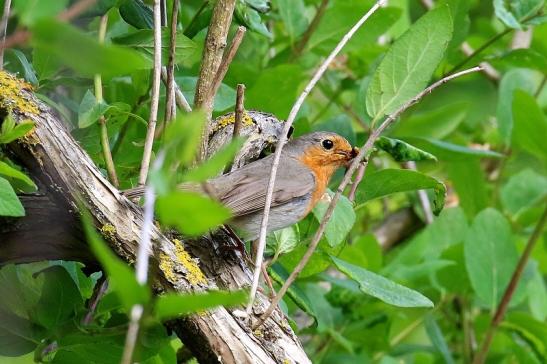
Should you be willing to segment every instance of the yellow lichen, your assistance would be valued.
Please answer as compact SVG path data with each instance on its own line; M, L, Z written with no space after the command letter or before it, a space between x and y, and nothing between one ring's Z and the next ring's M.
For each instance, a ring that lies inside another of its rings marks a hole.
M213 129L213 132L215 132L235 123L235 113L230 113L230 114L220 117L217 122ZM243 125L247 125L248 126L253 125L254 122L247 112L248 111L244 111L243 120L242 118Z
M106 224L102 226L100 230L101 234L108 240L110 241L114 241L116 237L116 228L111 224Z
M169 281L173 283L177 281L177 277L174 271L174 264L168 255L164 253L160 253L159 262L159 267Z
M199 267L197 263L184 248L180 240L174 238L173 242L175 246L175 254L178 261L186 270L186 277L189 282L193 285L203 284L207 284L207 279L206 277Z
M264 337L264 334L262 330L260 329L255 329L253 333L255 337Z
M32 101L26 98L23 90L32 91L33 89L32 85L4 71L0 71L0 108L10 112L16 111L17 112L27 114L38 114L39 110L36 104Z

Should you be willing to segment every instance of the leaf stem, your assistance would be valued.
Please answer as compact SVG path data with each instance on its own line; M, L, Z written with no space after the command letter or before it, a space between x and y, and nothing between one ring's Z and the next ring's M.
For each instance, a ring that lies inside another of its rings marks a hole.
M176 105L175 101L176 97L176 92L174 78L175 63L176 43L176 35L178 20L179 0L173 0L172 14L170 26L170 43L168 64L166 68L167 77L165 114L164 125L176 118Z
M330 203L312 240L305 254L289 276L270 305L253 327L255 328L261 325L271 314L290 286L304 268L316 249L326 228L328 222L341 195L351 180L351 178L363 159L368 157L372 151L375 142L385 129L389 127L401 114L435 89L453 79L464 75L482 70L481 66L477 66L448 76L434 83L419 93L400 107L400 108L390 115L381 123L379 127L373 130L357 156L353 160Z
M267 188L263 217L261 223L255 266L255 270L252 283L249 302L246 310L249 315L251 312L258 286L266 241L267 230L270 208L272 201L274 186L282 149L287 140L287 136L299 110L303 104L306 98L324 74L330 64L357 31L368 19L387 0L378 0L364 16L347 32L334 49L320 66L315 73L293 106L287 119L284 124L284 128L277 143ZM278 293L274 299L267 312L260 318L259 322L255 327L261 325L269 316L277 304L288 288L287 283L282 286L282 292Z
M302 53L310 40L312 35L316 30L322 19L329 2L329 0L322 0L321 4L319 5L313 18L309 26L298 43L294 49L293 54L290 60L294 60L301 56Z
M2 17L0 21L0 29L1 41L2 45L5 42L7 30L8 22L10 16L11 0L5 0L4 5ZM4 69L3 68L3 65L4 47L0 47L0 70Z
M485 362L493 337L506 312L512 297L521 278L525 267L528 261L532 251L544 228L547 221L547 200L546 202L544 211L533 231L515 269L498 307L487 331L479 351L473 360L473 364L481 364Z

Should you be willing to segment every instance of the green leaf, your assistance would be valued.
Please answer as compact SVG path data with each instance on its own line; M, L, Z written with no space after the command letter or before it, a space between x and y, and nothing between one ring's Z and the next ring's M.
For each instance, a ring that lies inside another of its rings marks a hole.
M202 164L185 172L182 177L183 182L191 181L196 182L202 182L208 179L216 176L223 171L226 166L232 161L234 157L241 148L245 141L242 137L237 139L224 146L211 157Z
M341 195L339 200L335 207L330 219L326 226L325 232L325 236L330 246L333 247L337 246L342 243L354 224L356 219L352 204L345 196ZM328 201L320 200L313 209L312 211L318 222L322 222L321 221L328 208L330 201L334 195L333 191L327 190L328 196L330 197Z
M394 129L392 133L395 137L418 137L436 139L442 139L451 134L464 120L468 114L469 104L466 102L456 102L444 105L429 111L415 114L413 114L408 118L394 125Z
M18 21L27 26L32 26L37 21L44 18L53 18L66 8L68 0L49 1L43 0L20 0L12 3L14 13L18 14Z
M502 327L518 333L521 338L526 340L534 350L536 352L540 354L544 360L547 356L547 328L544 323L534 319L528 314L524 312L513 312L508 314L501 326Z
M178 114L177 119L168 126L165 131L165 139L164 148L168 158L172 158L175 162L185 166L189 165L193 160L200 141L202 129L205 123L205 116L203 112L198 110L191 113ZM166 166L170 167L170 163L165 163ZM170 161L167 158L166 162Z
M234 107L236 98L236 90L225 84L222 83L215 97L213 108L214 111L223 111ZM195 91L198 77L176 77L177 84L181 87L181 90L189 103L193 104L194 101Z
M492 309L498 304L509 281L518 259L518 254L511 235L510 225L502 214L495 209L487 208L476 216L469 230L464 243L465 263L469 278L476 295L484 305Z
M176 191L158 198L157 203L157 210L159 219L165 224L171 226L175 226L181 233L193 236L198 236L214 228L227 221L230 217L230 211L220 203L211 199L195 193L180 191Z
M32 65L28 60L24 53L19 50L15 49L9 49L8 51L15 57L20 64L22 68L24 77L25 80L34 85L38 85L38 80L36 74Z
M75 318L76 310L83 308L83 300L77 287L74 281L64 267L58 266L52 266L39 273L45 277L42 293L36 309L36 318L39 323L50 330L54 330L58 327Z
M508 145L510 144L513 127L513 103L514 91L518 89L524 90L530 94L533 94L537 88L536 74L530 70L522 69L511 69L502 78L499 85L498 100L496 115L500 135L504 144Z
M279 256L287 253L292 251L297 246L300 241L299 233L298 229L298 225L294 225L286 228L274 231L267 236L266 247L266 255L273 255L275 260Z
M152 10L148 7L140 0L126 0L119 6L119 11L122 18L129 24L133 26L138 29L153 29L153 14Z
M288 287L287 294L300 309L314 318L316 324L317 322L317 317L312 305L308 297L304 291L299 288L297 284L293 284ZM281 286L285 283L289 276L289 274L285 268L279 263L275 263L270 267L268 269L268 275L276 282Z
M534 318L538 320L543 321L547 318L547 291L543 276L539 269L539 265L536 261L532 261L528 264L532 266L533 273L527 287L528 301L528 305L531 313Z
M2 129L0 133L0 144L6 144L11 142L24 136L34 128L34 122L30 120L26 120L20 121L17 125L11 115L8 115L2 124Z
M234 306L242 304L248 299L248 292L241 290L236 292L214 291L210 291L205 293L185 294L181 294L169 293L161 296L156 300L154 308L155 315L158 319L162 320L174 318L183 315L194 313L219 306Z
M374 144L377 147L383 150L392 156L394 160L398 162L419 161L430 160L435 161L437 160L435 156L418 148L417 148L410 144L405 142L398 139L388 138L382 136L378 138Z
M21 203L10 184L6 179L0 177L0 216L4 216L17 217L25 216L24 208Z
M270 38L272 37L272 35L262 20L259 14L256 10L242 2L238 1L235 8L234 15L235 20L239 23L252 31Z
M304 15L306 11L303 0L276 0L276 5L280 16L285 26L285 30L289 37L291 45L307 28L308 24L307 18Z
M547 178L537 173L530 169L526 169L515 175L511 176L505 185L501 188L501 200L505 209L513 215L517 215L527 208L528 208L542 201L547 195Z
M384 169L368 175L364 178L358 191L358 199L360 203L365 203L373 199L389 195L394 193L411 191L423 189L433 189L434 193L434 198L433 203L434 207L433 212L439 215L444 206L446 191L445 185L434 178L413 170L389 169Z
M527 151L547 161L547 148L545 148L545 135L547 135L547 119L532 95L517 89L514 93L513 104L513 118L515 123L512 138L512 142L513 146Z
M447 164L448 175L458 196L460 206L464 209L468 217L472 218L489 204L486 178L478 160L470 160L466 162L456 162Z
M358 283L361 291L367 294L377 298L389 304L400 307L433 307L433 302L418 292L398 284L382 276L376 274L358 266L348 263L331 255L331 260L340 271Z
M23 355L31 352L37 347L40 342L40 333L43 329L29 321L0 308L0 356L15 357Z
M496 16L506 25L511 28L518 29L522 29L521 21L525 20L535 14L542 9L545 0L523 0L515 1L495 0L493 1Z
M79 106L78 115L78 128L86 128L92 125L98 121L101 116L106 112L109 106L104 101L98 102L97 101L93 93L89 90L87 90Z
M346 245L340 254L339 258L349 263L363 267L374 272L379 271L382 265L383 256L381 247L375 236L372 233L360 236L350 244Z
M154 47L154 33L152 29L141 29L134 32L116 37L111 40L116 44L133 48L143 53L151 62L153 61ZM177 33L175 41L175 63L179 63L195 54L197 49L196 43L181 33ZM170 41L170 32L167 28L162 31L162 60L163 64L167 63L169 57Z
M151 62L139 53L133 50L113 45L107 45L99 44L97 40L72 26L52 19L45 19L37 22L32 28L33 33L32 42L35 47L52 56L82 74L88 76L99 74L106 78L129 73L136 70L151 68Z
M430 313L425 316L424 324L427 333L432 343L442 356L446 364L453 364L454 360L451 354L448 346L441 330L435 319Z
M393 112L425 88L428 82L441 60L452 35L452 21L448 7L442 6L428 12L412 25L389 49L374 74L367 93L366 104L369 115L378 118Z
M493 59L492 61L497 63L498 62L516 68L518 67L523 68L535 69L536 70L542 72L547 68L547 57L540 53L532 49L526 48L519 49L513 50L504 55L498 59Z
M16 179L22 182L33 191L37 191L37 187L33 181L26 175L8 164L4 162L0 161L0 175Z
M115 255L106 243L96 232L91 221L89 214L85 213L82 218L86 237L91 249L107 273L112 289L117 294L125 309L129 312L134 304L145 304L150 299L150 292L147 286L143 286L138 283L136 279L135 274L129 266Z
M441 161L467 161L471 158L502 158L504 155L487 149L472 148L447 142L434 139L411 137L404 139L413 145L434 155Z

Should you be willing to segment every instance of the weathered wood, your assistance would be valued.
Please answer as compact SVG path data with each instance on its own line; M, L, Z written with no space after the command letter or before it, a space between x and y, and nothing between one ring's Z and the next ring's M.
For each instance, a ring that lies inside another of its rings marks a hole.
M39 194L22 198L28 214L25 218L0 220L0 265L9 262L24 262L46 259L76 259L89 263L93 257L88 253L78 222L79 206L83 206L93 217L97 228L115 252L128 263L134 262L143 220L141 208L128 200L106 180L89 157L66 130L58 118L28 90L21 88L17 93L0 95L0 105L16 105L10 108L17 122L29 118L36 123L35 129L26 137L9 145L8 150L27 170L40 187ZM253 333L247 325L225 308L219 308L203 314L172 321L168 323L201 362L246 363L271 363L278 362L309 363L300 343L280 311L259 331ZM218 247L224 236L205 237L196 241L181 241L165 235L154 227L152 234L153 247L151 268L155 273L154 289L159 293L172 290L183 292L220 288L235 289L250 286L251 272L244 262L234 254L226 256ZM16 106L20 100L6 101L5 97L15 97L15 94L33 107L24 111ZM267 299L261 295L255 307L257 315L266 308Z

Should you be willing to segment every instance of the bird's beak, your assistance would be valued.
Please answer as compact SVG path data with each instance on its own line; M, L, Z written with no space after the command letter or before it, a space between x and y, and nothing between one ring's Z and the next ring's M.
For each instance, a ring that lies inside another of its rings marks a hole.
M352 159L356 157L359 153L360 149L359 148L354 146L352 149L351 153L351 157Z

